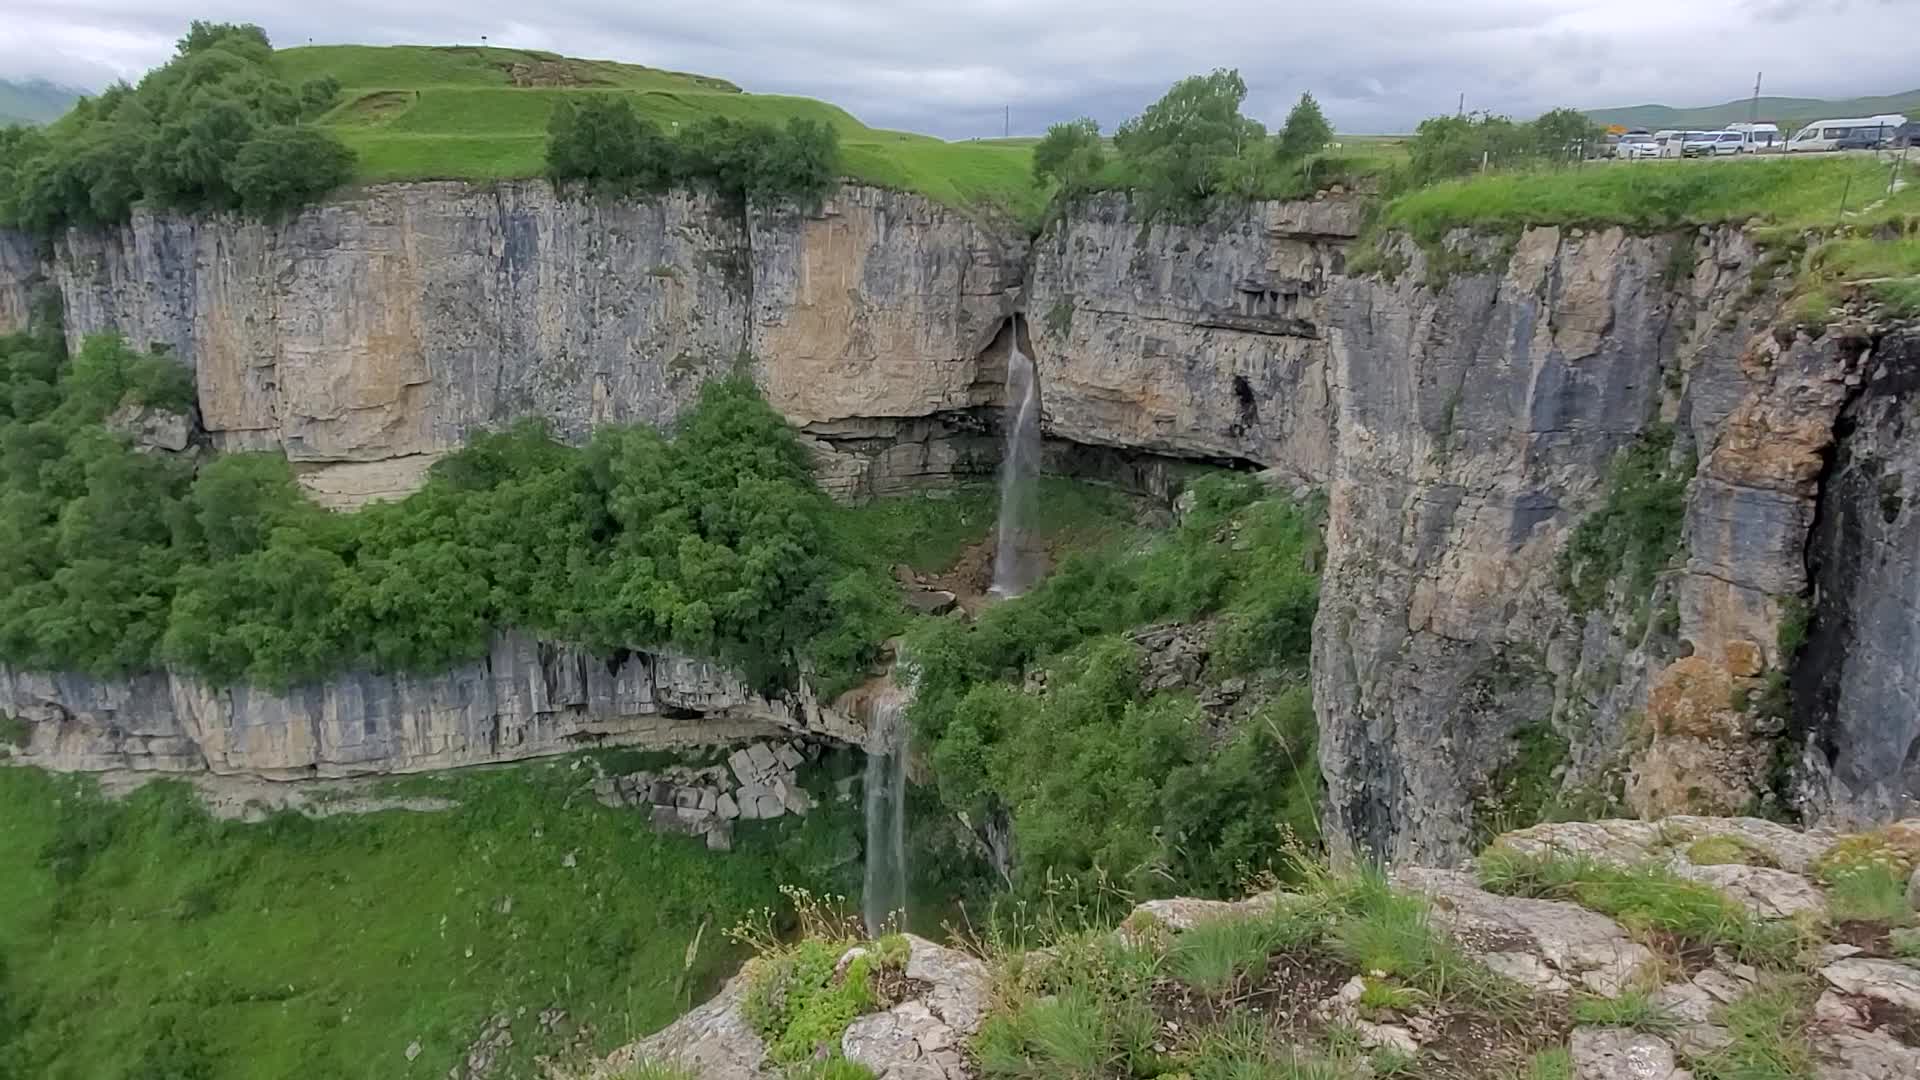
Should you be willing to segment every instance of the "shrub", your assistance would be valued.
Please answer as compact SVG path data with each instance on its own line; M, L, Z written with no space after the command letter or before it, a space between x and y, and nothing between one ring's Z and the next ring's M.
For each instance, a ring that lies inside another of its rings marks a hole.
M876 1001L871 982L875 961L869 953L855 956L841 973L836 974L836 963L849 947L845 943L806 938L790 947L755 959L742 1009L743 1016L767 1041L769 1058L778 1064L791 1065L812 1059L823 1046L830 1057L838 1054L840 1036L856 1017L874 1008Z
M560 102L554 109L549 121L546 155L549 175L556 181L581 180L604 189L652 191L666 190L675 177L676 162L672 146L651 119L638 116L625 96L597 94Z
M304 126L272 128L249 140L236 154L224 173L244 211L259 215L284 212L306 204L347 182L352 176L355 155L335 138L315 128Z
M1603 504L1578 523L1559 559L1559 585L1572 610L1582 614L1603 607L1616 580L1625 573L1625 595L1643 601L1650 595L1656 576L1681 549L1686 490L1694 469L1691 454L1677 459L1672 452L1674 433L1669 424L1650 425L1634 445L1620 452L1609 472Z

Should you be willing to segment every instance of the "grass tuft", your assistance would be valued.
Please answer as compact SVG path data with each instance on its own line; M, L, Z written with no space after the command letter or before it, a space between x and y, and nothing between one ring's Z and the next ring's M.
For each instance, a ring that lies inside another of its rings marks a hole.
M1643 989L1631 988L1614 998L1584 995L1574 1000L1572 1014L1576 1024L1621 1027L1657 1034L1673 1031L1680 1026L1680 1019L1654 1001L1651 993Z
M1580 859L1525 855L1497 844L1477 860L1482 887L1500 894L1572 901L1614 918L1631 931L1660 931L1701 945L1727 947L1740 961L1783 970L1794 965L1802 943L1798 928L1788 923L1763 923L1753 918L1745 909L1714 888L1679 878L1660 866L1617 867Z
M1903 926L1915 921L1915 913L1907 898L1907 880L1886 865L1866 865L1838 877L1827 889L1831 916L1838 921L1863 921Z
M1815 1060L1808 1038L1814 990L1802 979L1775 978L1723 1009L1718 1019L1733 1037L1728 1045L1692 1062L1695 1080L1810 1080L1815 1074Z

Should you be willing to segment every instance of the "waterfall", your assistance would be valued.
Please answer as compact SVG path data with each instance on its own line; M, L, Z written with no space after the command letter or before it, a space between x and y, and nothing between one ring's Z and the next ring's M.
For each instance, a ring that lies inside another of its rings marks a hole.
M905 790L909 741L903 717L911 694L891 685L874 696L869 703L870 729L866 745L867 757L864 784L866 836L863 900L863 914L869 933L875 936L904 928L907 899L907 868L905 848Z
M1005 445L1000 482L1000 511L998 520L992 594L1008 597L1021 595L1032 584L1033 568L1026 546L1025 528L1030 518L1041 449L1039 426L1040 396L1033 361L1020 349L1017 327L1011 331L1007 378L1008 399Z

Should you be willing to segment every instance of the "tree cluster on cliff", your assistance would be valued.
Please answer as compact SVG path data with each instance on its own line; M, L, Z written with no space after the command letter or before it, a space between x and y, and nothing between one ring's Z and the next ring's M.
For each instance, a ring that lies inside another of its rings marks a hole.
M0 132L0 224L45 233L68 227L112 224L127 219L136 203L185 210L241 210L262 215L298 207L349 180L354 157L336 138L306 122L332 106L340 89L331 79L316 79L298 87L278 78L268 37L258 26L195 22L179 43L175 57L131 86L120 82L94 98L83 99L68 115L44 129L12 128Z
M1036 146L1032 163L1036 181L1070 198L1101 189L1131 189L1152 212L1198 209L1217 196L1257 197L1301 193L1311 185L1310 161L1332 142L1332 129L1311 93L1301 95L1281 130L1270 136L1263 125L1240 112L1248 90L1237 70L1224 69L1180 80L1160 100L1120 126L1113 136L1110 158L1096 122L1088 118L1053 125Z
M1194 505L1176 529L1143 546L1136 537L1070 557L1027 597L983 611L972 623L929 621L910 635L907 651L918 669L917 698L910 711L916 737L928 750L943 802L968 821L1009 823L1020 871L1014 884L1035 893L1099 878L1142 896L1182 890L1229 891L1252 872L1280 869L1287 841L1313 842L1317 776L1311 701L1303 677L1320 589L1310 552L1319 542L1318 507L1271 494L1253 479L1216 477L1193 485ZM1211 679L1239 678L1259 707L1237 722L1210 715L1189 692L1156 689L1145 676L1151 658L1124 631L1147 623L1173 623L1205 643Z
M1484 167L1505 169L1572 164L1581 160L1603 142L1602 130L1579 111L1559 107L1531 121L1519 122L1505 116L1483 113L1435 117L1421 122L1408 146L1410 179L1417 185L1462 176Z
M482 437L437 465L425 489L407 499L334 516L305 500L279 456L228 453L196 467L183 455L141 453L105 422L119 409L190 409L193 389L179 364L136 353L115 337L95 337L69 359L57 334L0 338L0 549L0 659L24 667L124 674L167 661L214 678L282 685L356 666L430 670L483 655L494 629L520 627L609 648L669 644L734 664L766 684L785 677L802 658L814 662L828 682L861 669L904 616L883 568L839 538L803 447L744 378L711 384L671 438L645 427L602 429L583 450L559 445L534 422Z
M704 189L740 205L787 201L815 207L833 189L839 178L838 133L826 123L800 117L790 118L784 126L712 116L694 123L675 136L669 136L650 118L637 114L624 96L595 94L560 103L550 118L547 148L548 173L557 182L581 181L602 192L660 192L676 186Z

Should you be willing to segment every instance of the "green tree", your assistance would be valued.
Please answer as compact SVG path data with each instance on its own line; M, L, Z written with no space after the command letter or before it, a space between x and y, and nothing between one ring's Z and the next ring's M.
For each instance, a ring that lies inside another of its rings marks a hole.
M1577 161L1603 143L1603 130L1582 112L1569 108L1556 108L1543 114L1528 125L1533 153L1546 162L1561 163Z
M225 178L245 211L261 215L284 212L306 204L351 180L355 154L333 137L309 126L270 128L245 143L225 170Z
M46 234L71 225L90 226L122 222L142 202L185 210L245 207L267 213L321 195L346 177L342 165L352 163L344 147L325 132L292 130L302 116L325 109L338 89L327 78L297 89L278 76L265 33L255 26L196 22L180 41L177 55L130 87L120 83L79 104L58 123L35 135L0 134L0 224ZM256 139L265 143L248 154L247 148Z
M651 191L665 190L674 177L674 157L671 145L652 120L637 115L624 95L597 94L577 100L564 101L556 106L549 120L547 154L548 173L555 181L582 180L598 188Z
M1083 117L1077 120L1053 124L1033 150L1033 175L1041 185L1052 183L1070 196L1090 189L1096 178L1105 166L1105 152L1098 125L1093 119Z
M1113 137L1117 151L1130 167L1150 210L1195 206L1219 191L1225 163L1265 139L1262 127L1239 112L1248 90L1236 70L1220 69L1208 75L1184 78L1140 115L1122 124Z
M1313 95L1309 92L1303 94L1289 113L1277 139L1277 155L1282 162L1296 162L1324 149L1332 141L1333 131Z
M256 24L220 23L195 19L190 25L188 32L177 43L177 55L184 57L218 47L261 59L271 54L272 46L266 32Z
M299 87L299 97L301 105L301 116L309 118L314 117L326 112L338 102L341 90L340 83L335 77L328 75L307 80Z

